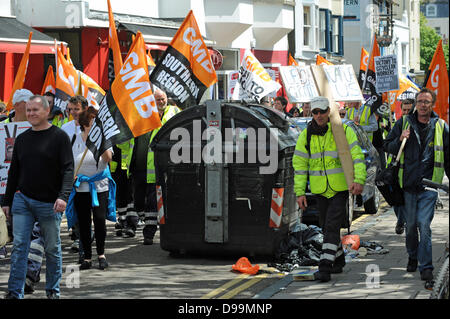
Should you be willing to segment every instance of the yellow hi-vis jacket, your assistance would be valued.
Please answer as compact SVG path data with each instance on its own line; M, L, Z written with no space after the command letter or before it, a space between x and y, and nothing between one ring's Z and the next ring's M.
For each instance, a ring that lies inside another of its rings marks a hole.
M153 130L149 142L149 146L147 156L147 183L155 183L156 181L155 169L154 160L154 152L150 149L150 145L153 139L162 126L161 127ZM161 124L163 125L173 116L182 111L177 106L171 105L167 105L164 111L163 115L161 119ZM130 150L127 157L127 177L130 174L129 169L131 162L133 152L134 144L134 139L130 139Z
M338 152L332 132L330 123L328 123L328 130L324 136L316 135L311 135L310 148L310 155L305 146L307 142L307 129L303 130L298 138L293 157L293 167L295 172L294 179L294 190L297 196L305 195L307 182L309 177L311 193L323 195L328 198L332 197L338 192L350 189L346 181L341 162L338 156ZM354 182L364 185L366 178L366 168L364 156L358 142L357 137L353 130L343 123L343 125L353 161L354 171Z
M372 114L370 107L366 105L362 105L363 110L360 116L359 123L359 125L364 126L370 125L369 124L369 119ZM351 120L354 120L357 112L356 108L352 107L347 110L347 118ZM373 138L373 132L367 132L370 141L372 142Z
M434 151L434 165L433 170L432 181L439 184L442 184L443 179L445 171L444 168L444 150L443 133L445 125L444 120L440 119L435 122L435 129L433 145ZM403 151L400 158L400 162L398 175L399 181L399 185L403 188L404 157L404 152ZM402 130L406 130L410 125L407 119L407 116L403 116L403 121Z
M127 166L128 156L130 149L131 142L130 140L116 145L121 151L121 162L120 169L123 170L127 170ZM110 162L110 167L111 173L115 172L117 168L118 164L115 160Z

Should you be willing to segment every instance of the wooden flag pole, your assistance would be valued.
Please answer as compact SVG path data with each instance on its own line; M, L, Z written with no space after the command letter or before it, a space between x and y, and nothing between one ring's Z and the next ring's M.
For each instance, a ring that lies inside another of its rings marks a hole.
M77 166L77 167L74 174L74 180L75 178L76 177L81 166L87 153L88 149L86 146L86 149L85 149L81 159L78 165Z

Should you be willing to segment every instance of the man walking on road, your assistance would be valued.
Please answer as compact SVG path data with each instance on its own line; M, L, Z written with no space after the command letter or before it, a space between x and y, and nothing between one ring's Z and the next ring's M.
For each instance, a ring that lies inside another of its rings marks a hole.
M404 191L405 204L400 208L406 223L406 248L409 257L407 267L407 272L415 272L418 265L422 280L428 281L433 279L431 227L437 196L437 192L425 190L422 182L423 178L429 179L437 183L442 183L444 172L449 176L449 126L432 111L436 101L436 94L427 88L423 88L416 96L416 110L398 120L384 142L385 150L392 154L397 154L403 140L407 139L404 149L400 159L399 182Z
M297 141L296 147L293 158L293 166L295 171L294 182L294 189L299 207L304 211L308 205L305 194L308 178L311 192L321 199L317 200L319 208L319 220L324 236L319 264L319 271L316 278L324 283L331 279L331 273L341 273L345 264L345 257L340 239L340 230L346 218L346 209L348 201L349 191L353 194L357 195L362 193L366 177L366 168L362 151L357 141L357 137L352 129L343 123L345 133L350 149L354 170L354 182L348 186L346 181L329 120L330 109L328 99L324 97L316 97L311 102L311 110L314 118L308 125L307 129L302 131Z
M14 237L10 273L6 298L10 299L23 298L25 281L27 270L27 258L30 247L31 234L35 220L39 222L45 245L45 254L47 262L46 275L46 293L48 298L53 299L59 298L62 273L62 259L60 233L60 223L73 184L73 159L69 137L59 128L50 124L47 120L50 110L47 100L42 96L34 96L27 102L26 109L27 119L32 128L19 135L15 142L12 161L9 172L6 191L2 206L5 213L9 219L10 207L13 220L13 233Z

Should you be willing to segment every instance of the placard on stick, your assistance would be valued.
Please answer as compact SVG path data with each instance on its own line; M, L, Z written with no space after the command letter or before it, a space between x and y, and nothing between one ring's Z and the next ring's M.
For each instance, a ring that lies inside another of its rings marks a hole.
M281 78L282 78L289 102L294 103L310 102L312 98L319 96L319 95L313 76L311 72L310 66L281 66L279 67Z
M361 101L363 97L358 83L352 66L348 64L344 64L342 65L323 65L323 69L327 78L329 87L335 101Z
M374 57L375 68L376 78L376 91L379 93L398 90L399 88L399 83L397 61L397 57L394 55L388 55L386 56L378 56Z

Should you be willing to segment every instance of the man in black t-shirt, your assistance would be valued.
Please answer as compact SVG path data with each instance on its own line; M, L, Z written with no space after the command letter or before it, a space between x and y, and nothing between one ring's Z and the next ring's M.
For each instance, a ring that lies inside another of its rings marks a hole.
M50 110L47 100L41 96L34 96L26 103L26 111L27 119L32 128L19 135L15 142L12 160L8 176L7 186L2 206L6 216L13 219L13 248L11 256L11 267L6 298L23 298L27 267L27 258L30 246L31 235L35 219L39 222L45 243L46 269L46 293L48 298L53 299L59 298L62 273L62 261L60 231L60 224L72 187L74 170L73 157L69 138L66 133L57 127L50 124L47 120Z

